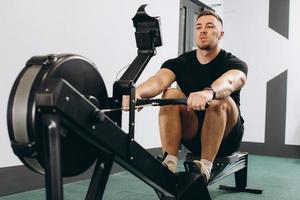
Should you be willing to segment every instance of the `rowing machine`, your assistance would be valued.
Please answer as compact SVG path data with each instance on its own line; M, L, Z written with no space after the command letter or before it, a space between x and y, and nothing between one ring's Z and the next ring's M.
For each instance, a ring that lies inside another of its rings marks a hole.
M201 174L183 172L176 174L171 172L134 140L134 118L136 102L135 97L135 83L150 59L155 53L155 48L161 45L158 19L148 16L145 12L143 4L139 9L133 20L136 31L136 38L139 54L120 79L113 84L113 97L108 98L105 85L101 76L92 62L82 56L71 54L64 54L33 57L28 61L14 83L9 100L7 117L9 134L14 152L26 166L35 171L45 175L46 191L47 200L63 200L62 177L78 175L85 171L96 161L95 170L86 196L87 200L102 199L103 194L112 165L114 161L118 163L133 174L155 189L161 199L187 200L200 199L211 199ZM129 129L128 134L121 129L121 110L108 113L104 110L121 108L122 95L130 95L129 118Z

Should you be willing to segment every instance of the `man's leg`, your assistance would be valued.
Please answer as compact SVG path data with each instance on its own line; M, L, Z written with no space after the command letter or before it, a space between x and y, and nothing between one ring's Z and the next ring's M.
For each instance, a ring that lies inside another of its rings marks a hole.
M177 157L181 142L182 139L187 140L192 139L195 135L198 128L198 122L197 117L194 111L188 111L185 105L170 105L168 106L164 106L160 107L159 116L159 123L161 142L163 151L168 153L169 155ZM180 90L176 89L168 89L163 93L163 98L187 98ZM184 134L182 133L184 129ZM176 170L176 163L175 168ZM173 171L175 170L170 170Z
M210 105L206 111L204 120L201 133L201 158L213 162L218 152L221 143L223 139L227 137L235 125L238 119L239 113L238 109L235 103L231 97L229 97L224 100L220 100L212 101Z
M239 113L238 109L235 103L231 97L229 97L224 100L220 100L212 101L210 105L206 110L202 128L201 133L201 161L194 161L201 171L202 174L205 174L206 182L209 180L213 162L219 150L222 140L228 136L236 124L238 119Z

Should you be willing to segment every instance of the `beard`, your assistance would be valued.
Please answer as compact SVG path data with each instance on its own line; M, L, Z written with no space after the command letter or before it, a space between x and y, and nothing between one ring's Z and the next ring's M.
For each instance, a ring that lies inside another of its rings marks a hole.
M208 50L212 49L212 45L208 44L204 44L200 45L197 45L198 49L203 50Z
M204 43L197 44L198 49L203 50L209 50L214 49L217 45L217 43L210 41L212 42Z

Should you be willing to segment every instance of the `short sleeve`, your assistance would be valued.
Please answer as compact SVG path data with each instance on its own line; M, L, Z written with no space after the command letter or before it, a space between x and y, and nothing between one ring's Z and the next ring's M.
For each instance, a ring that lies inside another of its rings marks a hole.
M180 67L180 63L179 59L175 59L177 58L173 59L170 59L166 61L161 65L161 69L164 68L171 70L176 76L178 75Z
M239 59L234 56L232 56L229 60L228 58L227 64L228 70L235 69L239 70L245 73L246 77L248 73L248 68L247 64L243 61Z

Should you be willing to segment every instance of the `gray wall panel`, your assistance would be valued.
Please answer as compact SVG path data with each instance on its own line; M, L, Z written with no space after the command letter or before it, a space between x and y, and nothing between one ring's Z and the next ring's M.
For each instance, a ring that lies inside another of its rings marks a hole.
M267 90L266 105L265 138L265 143L268 145L279 146L284 144L285 138L286 107L287 83L287 70L286 70L271 80L267 82Z
M269 5L269 27L288 39L289 37L289 0L270 0Z

